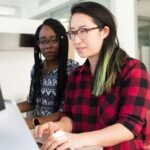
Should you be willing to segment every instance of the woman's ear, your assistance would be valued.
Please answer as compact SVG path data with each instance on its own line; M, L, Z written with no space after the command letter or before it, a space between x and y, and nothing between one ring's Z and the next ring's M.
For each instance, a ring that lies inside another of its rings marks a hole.
M109 35L110 29L108 26L104 26L102 30L103 34L103 38L105 38Z

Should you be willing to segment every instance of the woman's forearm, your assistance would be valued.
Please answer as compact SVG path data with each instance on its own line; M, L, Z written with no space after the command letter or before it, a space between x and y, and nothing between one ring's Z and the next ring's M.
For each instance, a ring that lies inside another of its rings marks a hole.
M21 112L27 112L33 110L33 106L31 105L26 101L22 102L21 102L16 105L19 107L19 108Z
M118 123L108 127L101 130L90 132L86 132L79 134L79 136L78 140L82 142L83 142L82 145L87 146L98 145L104 147L116 145L122 142L128 141L133 139L134 137L133 133L121 124Z

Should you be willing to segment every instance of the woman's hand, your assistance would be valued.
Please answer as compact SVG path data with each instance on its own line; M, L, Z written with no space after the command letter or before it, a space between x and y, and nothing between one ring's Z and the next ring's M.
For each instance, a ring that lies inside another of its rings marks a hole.
M47 122L49 123L45 123L41 125L35 127L35 130L33 136L36 138L40 138L46 135L48 135L48 136L61 129L56 123L52 122Z
M41 150L57 150L55 149L60 150L65 150L71 147L71 143L69 138L66 136L65 132L64 132L60 130L54 133L50 136L49 136L43 145L42 144Z
M79 135L81 134L74 134L65 132L58 130L60 131L58 131L47 138L47 139L41 148L41 150L62 150L71 149L71 150L76 148L80 148L83 147L82 142L82 140L81 140ZM56 133L60 133L59 135Z

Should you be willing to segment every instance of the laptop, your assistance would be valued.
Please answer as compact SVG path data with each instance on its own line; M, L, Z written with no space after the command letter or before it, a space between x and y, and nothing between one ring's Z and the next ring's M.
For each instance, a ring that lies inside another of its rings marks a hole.
M0 104L3 104L1 105L0 114L0 149L3 150L39 150L38 146L35 141L31 133L18 108L15 102L12 101L4 100L2 96L1 89L0 90Z

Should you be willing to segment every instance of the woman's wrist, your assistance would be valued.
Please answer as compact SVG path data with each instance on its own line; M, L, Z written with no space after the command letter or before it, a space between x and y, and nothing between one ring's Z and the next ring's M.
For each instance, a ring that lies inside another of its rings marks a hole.
M64 131L67 132L71 132L73 127L73 124L71 119L67 117L63 117L58 123L57 121L58 126Z

